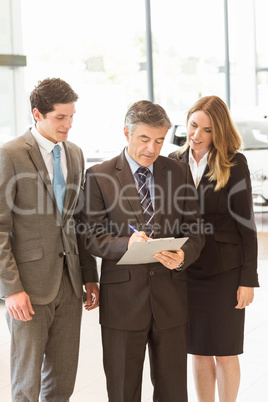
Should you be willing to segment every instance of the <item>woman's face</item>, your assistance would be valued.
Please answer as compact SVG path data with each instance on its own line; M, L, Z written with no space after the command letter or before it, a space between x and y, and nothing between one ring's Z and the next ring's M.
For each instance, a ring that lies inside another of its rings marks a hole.
M190 116L187 127L187 136L189 144L192 150L193 156L197 156L201 158L206 154L211 147L212 143L212 126L210 117L206 113L202 111L196 111Z

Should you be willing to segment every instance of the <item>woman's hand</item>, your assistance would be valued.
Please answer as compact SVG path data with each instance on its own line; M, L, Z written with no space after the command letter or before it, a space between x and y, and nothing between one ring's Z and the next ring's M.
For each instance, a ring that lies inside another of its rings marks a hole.
M236 306L234 307L237 309L242 309L249 305L249 304L253 302L254 296L254 288L250 287L239 286L239 287L237 291L237 300L238 302Z

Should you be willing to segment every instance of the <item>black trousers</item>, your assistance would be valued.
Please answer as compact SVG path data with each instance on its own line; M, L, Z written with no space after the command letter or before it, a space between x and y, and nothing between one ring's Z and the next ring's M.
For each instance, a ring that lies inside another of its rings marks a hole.
M187 402L187 347L186 343L187 335L187 329L186 325L165 329L159 329L153 320L148 327L142 330L132 331L119 330L102 326L103 361L106 377L109 402L141 402L142 375L146 348L147 343L148 345L151 371L151 378L154 389L153 402Z

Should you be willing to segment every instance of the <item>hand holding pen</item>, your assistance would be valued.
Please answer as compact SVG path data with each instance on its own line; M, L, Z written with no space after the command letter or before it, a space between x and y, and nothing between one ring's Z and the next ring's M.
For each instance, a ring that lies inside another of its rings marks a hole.
M128 249L132 244L133 242L144 241L150 239L146 234L145 232L141 231L139 231L133 227L133 226L129 224L130 229L134 232L131 236L128 243Z

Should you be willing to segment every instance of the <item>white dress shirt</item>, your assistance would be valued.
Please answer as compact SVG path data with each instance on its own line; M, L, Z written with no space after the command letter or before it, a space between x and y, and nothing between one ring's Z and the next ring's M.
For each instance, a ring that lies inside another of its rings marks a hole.
M197 163L193 156L191 148L189 148L189 164L194 182L196 187L197 188L201 180L204 173L205 169L207 165L208 151L201 159L197 165Z
M38 144L41 153L43 158L50 177L51 183L53 183L54 172L54 168L53 153L52 154L53 148L57 145L59 145L61 149L61 165L65 181L67 180L67 164L65 152L62 141L56 144L51 141L47 139L39 133L35 126L31 127L31 131Z

